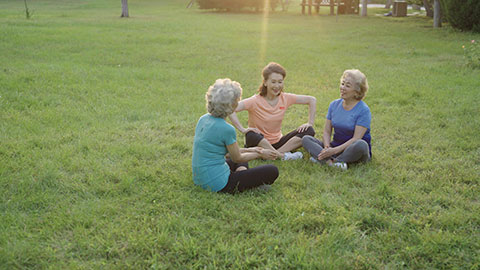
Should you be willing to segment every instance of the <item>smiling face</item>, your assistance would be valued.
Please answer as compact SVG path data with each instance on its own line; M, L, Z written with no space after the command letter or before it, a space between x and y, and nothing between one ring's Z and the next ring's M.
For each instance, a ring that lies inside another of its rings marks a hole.
M346 76L341 80L340 87L340 94L342 99L347 100L355 100L357 95L357 88L355 82L351 76Z
M278 73L272 73L264 83L267 89L267 95L269 98L273 98L279 95L283 89L284 85L284 76Z

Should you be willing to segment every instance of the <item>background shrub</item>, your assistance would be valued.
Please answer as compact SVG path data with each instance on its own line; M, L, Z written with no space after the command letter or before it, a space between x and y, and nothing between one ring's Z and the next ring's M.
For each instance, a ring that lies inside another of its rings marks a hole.
M449 23L455 28L465 31L471 31L480 32L480 0L442 0L444 15Z

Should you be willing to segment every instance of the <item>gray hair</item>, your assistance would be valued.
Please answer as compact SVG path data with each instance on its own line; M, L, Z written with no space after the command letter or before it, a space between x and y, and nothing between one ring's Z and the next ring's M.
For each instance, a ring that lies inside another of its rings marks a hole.
M225 118L229 115L233 113L238 101L241 97L242 93L241 85L237 82L226 78L224 79L217 79L215 83L210 86L205 96L207 110L212 116L216 117Z
M365 75L360 71L357 69L352 69L348 70L345 70L340 80L341 82L345 77L350 77L354 82L355 90L356 92L355 99L360 100L362 100L365 96L369 88L367 79Z

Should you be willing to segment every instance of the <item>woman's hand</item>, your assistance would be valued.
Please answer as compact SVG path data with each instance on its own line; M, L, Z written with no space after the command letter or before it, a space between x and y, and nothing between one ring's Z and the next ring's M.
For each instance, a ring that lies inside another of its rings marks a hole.
M320 153L317 158L319 159L317 160L322 160L330 157L335 154L336 154L336 152L334 148L326 147Z
M260 130L259 130L256 128L248 127L250 128L245 129L243 133L245 134L249 132L250 131L252 131L256 133L261 134Z
M263 149L260 151L260 155L262 159L269 160L273 160L277 158L277 151L269 149Z
M299 127L297 129L298 132L301 133L305 131L310 127L313 126L308 123L305 124L303 124Z

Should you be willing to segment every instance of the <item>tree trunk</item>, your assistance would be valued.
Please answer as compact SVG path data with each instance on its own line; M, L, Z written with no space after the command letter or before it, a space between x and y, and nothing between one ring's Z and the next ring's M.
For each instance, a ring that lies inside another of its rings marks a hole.
M122 12L121 17L129 17L128 10L128 0L121 0L122 6Z
M31 18L31 13L28 8L27 3L27 2L28 1L24 0L25 8L26 18L29 19Z
M423 0L423 3L426 11L426 15L431 18L433 18L433 12L432 7L429 2L428 0Z
M385 5L385 9L390 9L392 4L392 0L387 0Z
M440 0L435 0L434 3L434 23L433 27L436 28L442 27L441 22L441 13Z
M362 9L361 16L367 16L367 7L368 3L367 2L369 1L365 0L362 0Z

